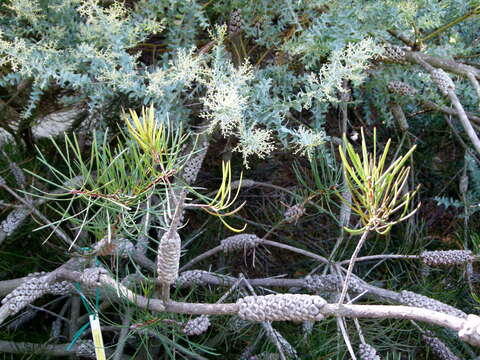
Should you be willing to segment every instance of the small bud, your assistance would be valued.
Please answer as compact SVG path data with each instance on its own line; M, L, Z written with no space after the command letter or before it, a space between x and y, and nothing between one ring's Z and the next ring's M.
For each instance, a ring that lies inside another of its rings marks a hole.
M404 290L400 292L400 298L399 302L406 305L416 307L423 308L436 311L445 313L454 316L462 318L466 318L468 316L464 312L451 306L441 302L425 296L409 291Z
M375 348L368 344L360 344L359 349L359 355L361 360L380 360L380 358L377 354Z
M167 231L161 238L158 250L157 259L157 276L160 282L167 284L173 284L178 276L179 264L181 248L181 240L179 234L176 232Z
M260 238L254 234L240 234L238 235L231 236L221 241L221 246L223 251L227 253L229 252L245 250L249 249L254 248L261 242Z
M188 336L194 336L199 335L203 333L208 329L210 325L210 321L208 316L204 315L199 316L199 317L189 320L182 331Z
M426 264L430 266L436 266L445 265L449 266L454 265L460 265L465 264L471 262L474 258L471 251L467 250L449 250L445 251L425 251L420 254L422 261Z
M460 358L455 355L441 340L436 337L431 336L423 335L423 339L426 344L431 348L433 354L440 360L460 360Z
M202 151L197 155L192 156L185 165L182 171L182 176L185 181L189 184L192 184L196 179L199 171L203 162L204 158L206 154L206 151Z
M190 184L194 182L197 174L200 167L200 164L198 160L198 157L193 157L185 166L183 170L182 175L185 181L189 184Z
M399 63L401 64L406 63L406 57L405 59L406 54L405 51L410 49L406 47L402 47L395 45L388 44L384 49L384 52L380 57L382 61L395 63Z
M455 91L455 85L454 83L448 74L442 69L436 69L431 72L431 78L434 83L437 84L438 88L439 88L443 95L447 96L450 90L451 91Z
M229 35L235 34L236 33L240 31L242 27L242 19L240 10L237 9L231 12L228 24L228 31Z
M297 204L290 207L286 210L284 214L284 218L287 223L296 223L299 219L301 217L305 214L305 208L303 204Z
M189 271L185 271L180 274L176 280L177 285L181 287L181 286L190 285L201 285L205 283L202 279L203 275L208 275L211 273L210 272L202 270L191 270Z
M417 90L409 85L403 82L399 81L391 81L388 85L388 89L391 93L395 93L402 96L407 96L412 97L416 95L417 94Z
M305 288L312 292L322 292L320 291L335 292L341 290L343 285L343 282L337 275L329 274L327 275L309 275L304 278L305 284ZM351 277L349 283L349 290L358 293L360 293L365 290L361 283L358 279Z

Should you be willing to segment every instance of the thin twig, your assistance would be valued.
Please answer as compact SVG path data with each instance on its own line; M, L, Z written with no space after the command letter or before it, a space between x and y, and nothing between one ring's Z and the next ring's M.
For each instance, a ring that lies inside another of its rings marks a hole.
M54 317L61 319L66 322L70 322L70 320L52 311L48 310L43 307L38 307L31 304L29 304L29 307L38 311L41 311L46 313Z
M340 329L346 345L352 359L352 360L356 360L357 359L355 355L354 351L349 338L348 333L345 328L344 319L343 317L337 317L337 323Z
M467 76L475 90L476 91L479 103L480 105L480 85L478 81L475 76L471 73L468 73Z
M347 272L341 295L338 303L341 304L343 303L348 287L353 268L354 265L358 254L366 239L368 235L369 231L367 229L362 235L358 243L350 260L349 266Z
M49 220L29 202L20 196L8 186L0 183L0 186L4 188L7 191L19 201L26 206L29 210L43 221L45 225L47 225L63 240L70 245L70 247L78 251L78 246L76 246L71 238L64 232L58 227L53 225L50 220Z
M468 136L469 137L478 153L480 154L480 141L467 116L464 109L459 100L454 90L448 89L448 95L453 105L457 111L458 117Z
M377 260L382 259L380 260L387 259L417 259L421 258L417 255L402 255L390 254L387 254L383 255L371 255L362 257L358 257L355 262L368 261L373 260ZM345 260L335 263L339 265L344 265L351 262L351 260Z
M113 360L121 360L127 339L130 329L129 329L131 321L131 316L133 311L132 308L128 307L125 312L122 316L122 325L117 343L113 357Z

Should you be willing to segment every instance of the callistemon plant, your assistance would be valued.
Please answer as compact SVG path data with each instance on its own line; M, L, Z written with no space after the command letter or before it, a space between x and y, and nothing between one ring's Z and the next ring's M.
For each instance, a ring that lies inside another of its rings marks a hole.
M348 232L358 235L362 235L351 258L340 300L342 303L348 288L348 283L357 255L366 239L369 232L374 231L382 235L389 232L392 226L406 219L414 214L420 205L413 210L409 211L412 198L418 190L408 191L404 190L410 171L410 167L404 165L417 146L412 147L406 154L395 159L387 166L387 160L391 139L387 141L382 155L377 159L376 128L373 132L373 153L368 151L363 129L361 128L361 155L355 152L353 145L349 143L345 134L343 138L344 144L338 147L344 170L344 177L347 185L352 195L350 202L339 195L341 199L351 207L352 211L358 215L363 226L358 229L345 228Z

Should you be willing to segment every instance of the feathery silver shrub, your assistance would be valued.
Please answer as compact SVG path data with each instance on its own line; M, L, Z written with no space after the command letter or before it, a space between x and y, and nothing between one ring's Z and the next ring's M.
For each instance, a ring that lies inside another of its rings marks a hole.
M181 247L181 240L179 234L175 231L167 231L161 238L158 250L157 259L157 276L160 281L165 284L173 284L178 276L179 263Z
M372 346L368 344L360 344L359 347L359 355L361 360L380 360L380 358L377 354L376 349Z
M465 264L471 262L474 258L471 251L467 250L447 250L445 251L423 251L421 254L422 261L426 264L431 266L448 265L456 265Z
M321 296L297 294L279 294L277 295L255 296L247 296L236 301L239 307L238 316L243 319L255 322L272 321L321 321L324 317L320 312L322 307L327 303Z
M441 340L436 337L426 335L422 335L423 339L426 344L431 348L433 354L440 360L460 360L460 358L455 355Z
M250 249L255 247L263 240L254 234L240 234L238 235L231 236L222 240L221 243L222 250L227 253L230 252Z
M28 279L2 299L2 304L8 306L11 316L17 313L26 306L34 301L38 298L48 293L49 287L46 276L40 277L32 277Z
M297 204L288 208L284 213L284 218L287 223L296 223L299 219L301 217L305 214L305 208L303 204Z
M188 336L194 336L199 335L203 333L208 329L210 325L210 321L208 316L206 315L202 315L200 316L195 318L188 321L183 329L183 333L187 335Z
M331 274L326 275L309 275L304 278L304 287L308 290L312 292L325 291L334 292L342 289L343 282L337 275ZM349 289L354 292L363 292L363 285L359 280L355 278L351 278L349 284Z
M25 208L19 208L12 210L7 217L0 225L1 230L7 234L7 236L10 236L25 219L28 215L31 212Z
M407 96L412 97L416 95L417 94L417 90L409 85L401 81L390 81L388 85L388 90L392 93L394 93L403 96Z
M74 354L78 357L82 357L87 358L96 359L95 348L94 344L92 340L88 340L84 341L79 341L78 345Z
M176 280L176 284L181 287L181 286L186 285L201 285L205 283L202 279L203 275L207 275L211 273L210 272L202 270L188 270L190 271L185 271L180 274Z
M447 96L449 91L454 91L455 89L455 85L454 83L448 74L442 69L436 69L431 72L431 77L432 81L436 84L442 93L446 96Z
M409 50L409 48L390 44L386 46L385 45L384 52L380 55L381 60L388 62L397 63L401 63L401 64L406 62L406 60L405 56L406 56L405 50Z
M425 296L409 291L404 290L400 292L400 298L399 302L406 305L416 307L423 308L444 313L462 318L467 318L467 314L460 310L451 306L441 302Z

